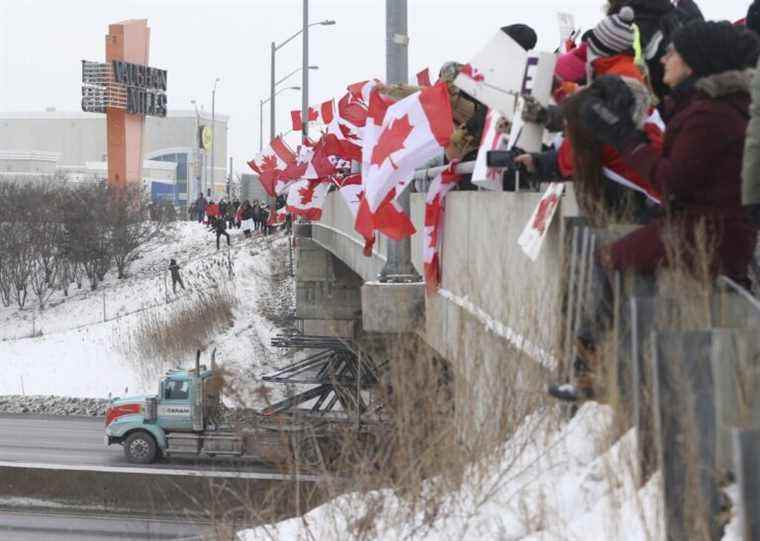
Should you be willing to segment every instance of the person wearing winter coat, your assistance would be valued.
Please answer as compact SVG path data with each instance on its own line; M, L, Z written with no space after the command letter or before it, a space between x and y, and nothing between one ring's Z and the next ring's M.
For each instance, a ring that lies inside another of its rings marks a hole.
M644 222L650 213L644 192L657 199L656 191L634 170L626 165L614 148L596 141L593 132L584 126L580 114L581 107L598 92L604 93L606 84L612 74L621 76L629 90L622 96L633 98L626 103L638 128L645 130L660 142L661 129L649 120L653 99L645 83L645 76L634 62L634 14L631 8L625 6L619 13L606 17L586 36L587 64L582 70L575 57L571 57L575 62L573 70L567 69L558 61L557 65L564 75L554 77L575 82L587 77L599 81L590 88L584 88L565 98L554 115L536 116L537 121L557 115L564 120L565 136L557 149L517 156L514 161L545 180L573 180L576 198L584 215L593 226L604 227L610 222ZM568 59L569 53L562 56L560 60ZM524 115L523 120L532 120Z
M180 268L175 259L171 259L170 262L169 269L171 276L173 293L176 294L176 287L178 283L184 291L185 287L180 275Z
M216 235L216 247L218 251L220 248L220 238L223 234L225 236L227 241L227 245L230 246L230 239L229 235L226 230L226 225L225 220L221 219L216 219L213 224L213 230Z
M608 8L608 16L617 13L625 6L632 8L635 14L634 21L639 29L643 56L647 66L650 83L656 96L661 100L669 93L670 87L663 81L664 71L661 60L665 53L674 33L682 26L690 22L703 20L703 15L694 0L628 0L610 0Z
M248 200L245 200L242 205L240 211L240 217L241 227L243 231L245 237L250 237L251 233L254 228L254 208L250 204Z
M760 75L760 63L752 81L751 88L752 102L750 110L751 114L746 137L742 175L742 202L752 223L760 228Z
M202 223L204 219L208 203L204 196L201 194L196 201L196 205L197 217L198 223Z
M745 136L749 119L750 83L760 52L760 39L750 31L724 22L696 21L678 28L663 60L663 82L671 88L664 108L666 127L662 149L655 148L645 133L637 129L628 111L616 110L612 101L599 98L587 102L583 115L588 126L600 140L616 148L626 163L636 170L662 193L665 214L616 242L598 249L595 259L607 276L615 271L653 274L658 268L683 262L687 271L695 275L704 262L712 278L721 272L742 284L747 284L747 273L757 241L757 231L748 221L741 203L741 175ZM551 386L550 393L559 398L572 400L593 395L593 377L598 365L597 345L601 334L610 326L610 301L609 297L600 302L596 326L587 328L585 336L579 337L584 355L575 385ZM626 92L626 87L621 83L618 92Z

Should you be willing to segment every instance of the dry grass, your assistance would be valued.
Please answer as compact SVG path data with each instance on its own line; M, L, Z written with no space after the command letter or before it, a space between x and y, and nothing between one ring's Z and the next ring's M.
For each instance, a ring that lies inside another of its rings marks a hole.
M162 373L167 366L175 366L184 359L190 358L197 349L204 350L216 333L232 325L234 316L233 311L238 302L234 289L222 267L212 263L193 273L188 273L184 278L187 289L164 308L146 311L140 314L137 321L129 330L122 347L136 363L146 381L154 378Z

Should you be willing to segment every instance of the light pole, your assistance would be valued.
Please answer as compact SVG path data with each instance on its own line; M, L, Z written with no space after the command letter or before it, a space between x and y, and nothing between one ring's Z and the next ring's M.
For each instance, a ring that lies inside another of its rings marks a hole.
M211 153L210 167L211 167L210 183L212 188L216 187L215 186L215 179L214 181L215 171L214 169L215 165L215 96L217 85L220 81L219 77L215 78L214 86L212 92L212 130Z
M386 84L407 83L408 77L408 40L407 21L407 0L386 0ZM388 239L387 256L386 263L379 276L379 282L417 282L421 279L411 261L411 239L407 238L399 241ZM398 198L398 203L408 216L410 209L410 196L408 188L402 192Z
M263 149L263 105L269 102L271 98L268 98L264 100L260 100L260 149L259 147L260 153ZM299 90L302 88L298 86L292 86L290 87L285 87L277 91L274 95L277 95L286 90ZM300 69L295 72L300 70Z
M315 23L307 24L300 30L278 45L274 42L271 42L271 55L270 66L271 70L270 83L270 139L274 139L276 130L275 117L275 88L276 84L275 55L276 51L280 49L288 43L306 31L312 26L318 25L327 26L336 24L334 20L326 20ZM303 64L303 71L308 74L308 59L304 57Z

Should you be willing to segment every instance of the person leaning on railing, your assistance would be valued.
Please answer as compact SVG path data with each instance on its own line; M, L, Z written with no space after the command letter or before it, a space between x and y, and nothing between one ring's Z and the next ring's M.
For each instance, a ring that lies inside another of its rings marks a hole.
M757 243L757 231L748 220L741 203L741 172L746 130L749 119L750 83L760 52L760 41L754 33L726 22L698 22L688 23L674 33L672 43L662 61L664 68L663 80L671 89L664 108L666 127L662 151L655 149L645 133L637 129L628 111L614 109L617 100L598 98L589 101L584 105L583 117L589 128L601 141L618 149L623 159L662 193L665 214L621 239L598 250L596 260L608 275L616 271L634 271L640 273L654 273L659 267L676 263L672 259L675 251L688 271L697 272L695 257L705 236L711 248L706 265L712 277L722 272L745 286L748 282L747 272ZM573 400L593 395L593 375L599 364L597 345L609 322L598 321L598 327L585 337L586 359L574 385L553 386L549 392L561 399ZM627 86L621 83L617 92L627 92Z

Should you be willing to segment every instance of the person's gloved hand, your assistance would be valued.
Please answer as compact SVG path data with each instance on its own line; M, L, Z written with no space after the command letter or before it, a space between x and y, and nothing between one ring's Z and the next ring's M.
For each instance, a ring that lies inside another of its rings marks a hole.
M599 142L610 145L619 151L621 151L647 139L644 133L636 129L630 115L621 115L611 109L599 98L590 98L581 108L581 120Z
M530 95L523 95L523 102L524 100L521 116L522 120L526 122L531 122L543 125L547 122L548 118L547 110L543 105Z

